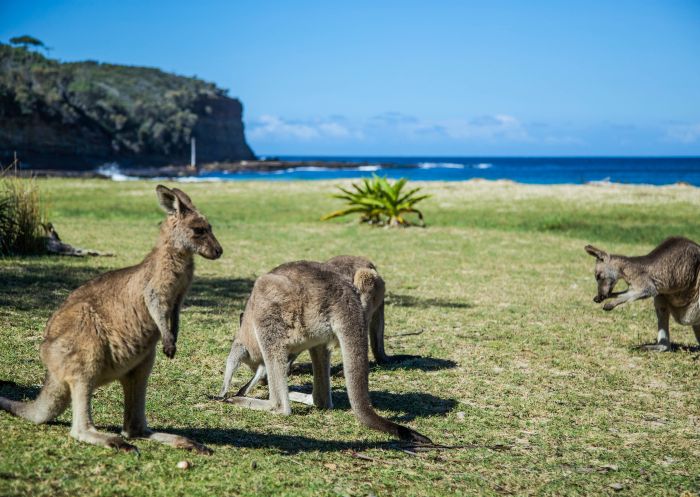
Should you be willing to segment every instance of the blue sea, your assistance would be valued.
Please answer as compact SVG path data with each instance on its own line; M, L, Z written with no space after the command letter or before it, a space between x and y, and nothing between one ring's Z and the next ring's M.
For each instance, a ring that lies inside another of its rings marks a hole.
M327 180L366 177L376 174L396 179L402 177L419 181L462 181L477 178L492 180L504 179L522 183L537 184L550 184L615 183L663 185L681 182L700 186L700 157L656 157L633 158L577 157L556 158L550 157L448 157L354 157L280 156L281 160L350 162L357 165L346 169L335 169L320 167L301 167L269 172L204 172L195 177L185 178L184 181L219 180L259 180L274 181L297 180Z
M700 186L700 157L684 158L661 157L655 158L606 158L602 157L554 158L424 157L296 157L279 157L284 160L321 160L354 162L360 164L356 167L342 170L313 167L288 169L275 172L203 173L200 178L231 180L314 180L367 177L376 174L396 178L406 177L411 180L430 181L460 181L478 178L493 180L506 179L521 183L540 184L577 184L593 182L603 182L662 185L682 182ZM397 167L382 167L381 164L392 164Z

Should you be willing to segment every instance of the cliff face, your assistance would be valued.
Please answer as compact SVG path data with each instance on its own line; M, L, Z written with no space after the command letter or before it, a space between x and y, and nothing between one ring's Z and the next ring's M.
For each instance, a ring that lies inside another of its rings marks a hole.
M190 163L190 137L197 138L197 162L231 161L254 159L254 154L245 141L242 119L242 106L239 100L227 96L226 92L209 83L197 79L178 76L149 68L92 63L60 63L28 50L0 44L0 161L6 165L15 151L24 164L36 168L59 169L88 169L110 161L126 165L149 166Z
M202 163L209 162L222 162L238 160L250 160L256 158L245 140L242 118L242 105L239 100L226 97L217 96L202 100L197 107L198 120L194 126L193 135L196 139L197 161Z

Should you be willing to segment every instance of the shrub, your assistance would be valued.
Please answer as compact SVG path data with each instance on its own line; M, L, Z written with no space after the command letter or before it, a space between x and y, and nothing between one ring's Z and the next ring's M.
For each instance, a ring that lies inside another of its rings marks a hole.
M337 187L343 192L332 196L347 201L348 207L330 213L322 217L322 221L354 213L360 213L360 222L365 222L376 225L397 226L409 226L413 224L406 218L407 214L417 214L420 226L425 226L423 215L421 211L415 208L415 204L431 195L417 195L421 188L416 188L406 191L402 191L407 182L405 178L400 179L392 184L386 178L375 175L371 178L364 178L361 183L352 183L353 190Z
M0 255L21 254L33 254L45 252L45 243L43 225L46 217L37 183L34 178L21 178L10 174L6 171L1 171L0 176Z

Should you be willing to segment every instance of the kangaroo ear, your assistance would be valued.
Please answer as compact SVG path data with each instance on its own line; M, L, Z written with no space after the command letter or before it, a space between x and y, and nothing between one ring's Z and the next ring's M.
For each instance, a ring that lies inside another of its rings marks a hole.
M181 203L176 195L174 191L162 185L158 185L156 188L156 193L157 193L160 206L167 214L175 214L181 211Z
M599 260L604 260L608 255L606 252L591 245L587 245L586 247L585 245L585 251L592 256L596 257Z
M180 209L182 210L183 206L191 210L196 210L196 209L189 196L183 191L177 188L173 188L171 191L173 192L180 202L181 206Z

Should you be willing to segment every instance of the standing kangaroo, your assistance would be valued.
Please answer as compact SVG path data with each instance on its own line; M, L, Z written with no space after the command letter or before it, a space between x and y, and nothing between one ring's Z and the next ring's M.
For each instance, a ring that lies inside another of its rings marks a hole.
M45 383L36 401L19 402L0 397L0 408L36 423L48 422L62 413L70 401L72 405L72 419L71 436L82 442L129 451L137 449L119 436L97 431L91 418L90 400L95 389L114 380L120 380L124 393L124 418L122 436L129 438L145 438L173 446L203 453L212 453L208 448L185 437L152 431L148 428L145 413L146 386L155 359L157 340L162 337L164 355L170 358L175 356L181 304L192 281L194 268L193 255L197 253L208 259L218 259L223 251L205 217L200 214L184 192L159 185L156 190L160 204L168 216L161 226L158 244L140 264L106 273L88 282L72 292L48 322L40 353L47 370Z
M227 399L231 403L255 409L266 410L286 415L291 414L289 400L311 403L320 408L332 408L330 373L330 345L340 344L346 387L352 410L360 422L373 429L391 434L403 440L431 443L428 438L415 431L387 420L376 414L371 405L368 382L368 348L367 331L369 312L377 307L375 285L384 284L373 269L361 268L355 273L353 283L340 278L323 263L303 261L284 264L257 279L241 320L241 327L230 351L221 396L225 394L234 372L243 361L257 373L255 378L241 390L247 392L248 385L266 370L268 377L269 400L238 396ZM306 349L310 351L313 370L313 391L311 396L288 390L288 360Z
M665 240L648 254L643 256L631 257L613 255L589 245L585 247L585 251L596 258L595 275L598 285L598 292L593 302L599 303L609 298L616 298L604 304L603 309L608 311L626 302L653 297L658 321L657 345L646 347L652 350L665 351L670 349L669 315L672 315L679 324L692 326L697 340L700 344L700 245L690 240L680 237L673 237ZM619 279L625 280L629 287L626 291L613 293L614 286Z

